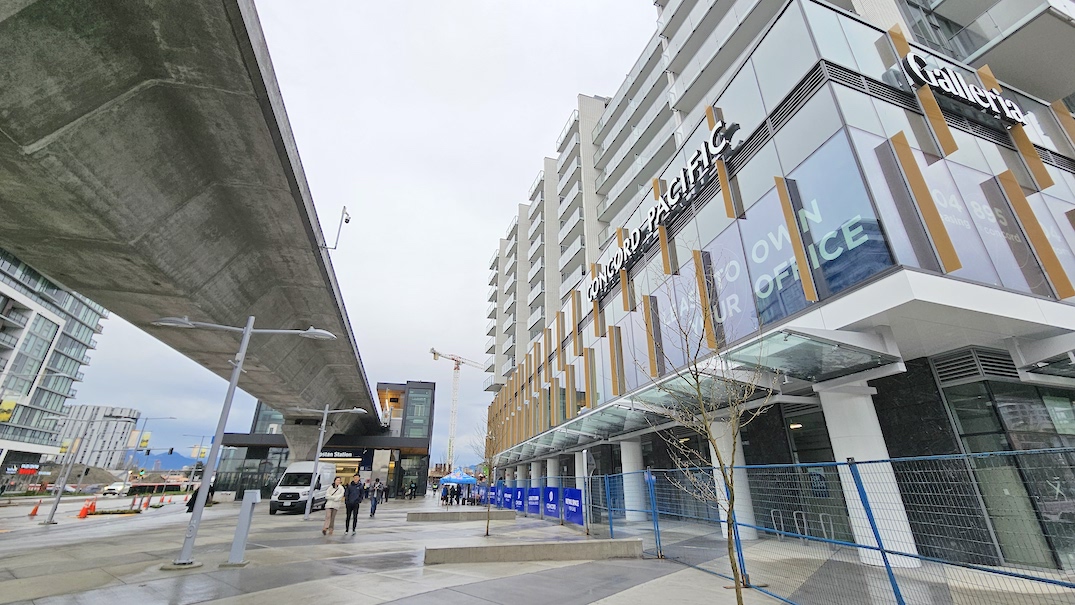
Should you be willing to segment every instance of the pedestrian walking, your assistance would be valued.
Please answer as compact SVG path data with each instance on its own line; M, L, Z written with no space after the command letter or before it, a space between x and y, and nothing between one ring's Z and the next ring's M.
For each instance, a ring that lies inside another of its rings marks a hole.
M359 508L362 500L363 488L358 474L354 474L351 481L345 488L345 494L344 499L346 508L345 527L345 535L349 531L354 535L356 528Z
M329 535L333 534L336 515L342 503L345 495L345 491L340 477L335 477L333 484L326 492L325 516L325 520L322 532L323 536L327 533Z
M378 504L384 496L385 486L381 483L380 478L377 478L374 485L370 489L370 501L371 509L370 518L374 517L377 509Z
M409 486L410 492L409 499L413 500L416 494L417 486L416 482L412 481Z

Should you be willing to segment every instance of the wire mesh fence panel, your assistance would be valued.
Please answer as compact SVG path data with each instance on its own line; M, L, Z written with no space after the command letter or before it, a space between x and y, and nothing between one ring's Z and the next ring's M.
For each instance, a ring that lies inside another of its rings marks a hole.
M728 538L729 498L720 474L709 468L664 470L589 478L587 488L591 534L601 537L642 537L647 554L658 554L730 578L732 560L739 562L752 588L796 605L829 604L1002 604L1075 604L1075 449L924 457L880 461L749 466L737 470L734 489L736 532Z

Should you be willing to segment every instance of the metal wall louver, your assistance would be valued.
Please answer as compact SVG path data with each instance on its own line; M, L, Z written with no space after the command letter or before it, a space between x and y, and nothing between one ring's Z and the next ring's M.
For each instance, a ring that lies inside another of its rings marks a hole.
M979 380L992 378L1005 379L1018 379L1018 371L1008 352L976 348L970 348L933 357L931 361L941 387L973 380Z

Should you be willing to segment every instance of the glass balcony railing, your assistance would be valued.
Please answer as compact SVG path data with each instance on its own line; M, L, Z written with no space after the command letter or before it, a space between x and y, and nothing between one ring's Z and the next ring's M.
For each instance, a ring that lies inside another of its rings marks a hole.
M563 151L565 140L573 133L578 134L579 114L577 109L572 112L572 113L566 125L556 140L556 146L558 150Z
M579 135L576 131L566 143L560 156L557 163L557 174L562 173L565 165L573 158L578 156L580 152L579 144Z
M6 346L13 349L17 345L18 339L14 335L6 333L0 332L0 346Z
M507 297L504 302L504 308L506 311L510 311L514 305L516 301L516 297L514 293L513 293Z
M536 240L532 241L532 242L528 251L527 258L532 260L537 252L543 248L543 237L539 234Z
M537 298L543 295L544 291L544 284L539 282L536 286L532 287L528 296L527 306L532 305Z
M529 316L527 324L527 329L533 328L535 324L542 320L544 316L544 307L540 307Z
M494 303L490 304L487 310L487 318L495 318L497 309L497 305L494 301Z
M544 222L543 213L539 212L536 218L532 218L530 224L528 228L528 239L533 239L535 233L540 229ZM543 201L542 203L539 205L543 205Z
M580 268L572 272L563 279L560 289L560 296L561 300L580 283L585 275L584 267L580 267Z
M544 182L544 171L540 171L528 190L528 196L530 200L534 200L536 190L540 184Z
M563 222L558 234L558 241L562 242L570 236L577 226L578 227L582 221L582 215L581 208L578 208L567 217Z
M581 164L579 159L577 156L565 169L566 171L557 183L557 190L561 195L569 185L580 177L581 169Z
M493 338L489 338L486 344L486 354L493 354L495 351L496 340L494 336Z
M636 120L633 128L628 125L636 114L639 107L652 103L659 104L666 101L668 84L664 82L665 74L663 70L655 69L640 89L638 96L632 100L612 131L612 135L604 140L595 153L595 166L600 167L613 163L604 161L606 155L615 148L620 148L625 145L624 140L624 133L636 131L647 123L647 116L651 115L653 107L649 108L642 118ZM659 86L662 90L656 94L652 94L655 86Z
M1000 37L1013 27L1035 14L1049 8L1050 3L1043 0L1000 0L977 18L949 39L949 48L955 51L959 60L966 60L986 45ZM1072 6L1072 19L1075 20L1075 6Z
M544 258L540 258L534 262L528 272L527 279L528 283L532 281L535 275L544 269Z
M581 182L576 182L566 194L562 197L558 207L558 217L562 217L573 206L581 192Z
M623 102L635 83L643 68L660 45L660 36L654 35L638 58L625 79L606 107L605 111L599 120L592 133L594 142L601 140L601 136L610 120L617 116Z

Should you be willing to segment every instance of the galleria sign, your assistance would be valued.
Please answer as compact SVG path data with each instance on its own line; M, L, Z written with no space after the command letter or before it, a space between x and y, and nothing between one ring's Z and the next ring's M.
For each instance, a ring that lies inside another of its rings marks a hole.
M933 68L928 65L926 59L914 53L910 53L902 60L907 74L914 83L928 86L935 91L963 103L975 106L1001 120L1013 124L1028 124L1026 115L1013 100L1003 97L1000 90L996 89L987 90L966 81L962 74L949 67Z
M731 138L739 128L738 124L727 124L722 120L715 120L710 136L690 157L688 165L682 168L665 192L660 192L658 203L649 209L641 226L631 231L607 264L593 278L586 290L587 298L591 301L597 300L609 291L616 281L622 269L629 269L655 241L659 226L669 224L688 206L691 198L687 196L701 179L712 170L718 158L726 160L739 148L732 146Z

